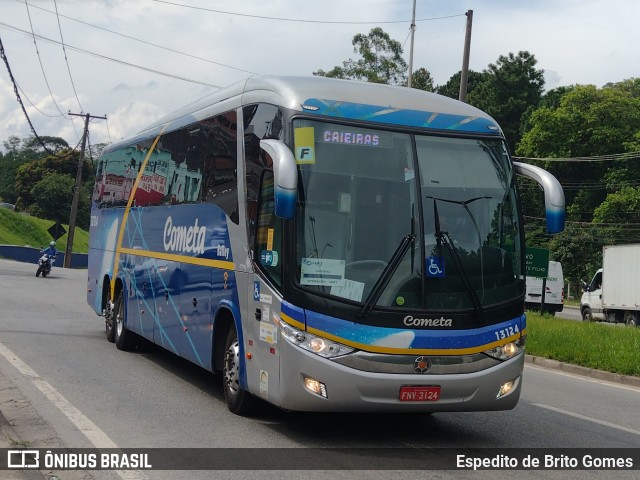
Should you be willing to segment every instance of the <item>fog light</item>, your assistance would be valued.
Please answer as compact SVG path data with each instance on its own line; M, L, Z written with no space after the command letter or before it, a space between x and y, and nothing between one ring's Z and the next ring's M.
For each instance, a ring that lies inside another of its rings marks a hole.
M307 389L312 392L324 398L328 398L327 395L327 390L325 384L309 377L303 376L304 384Z
M498 399L505 396L509 394L514 390L518 383L518 379L517 378L515 379L507 382L503 384L500 388L496 397Z

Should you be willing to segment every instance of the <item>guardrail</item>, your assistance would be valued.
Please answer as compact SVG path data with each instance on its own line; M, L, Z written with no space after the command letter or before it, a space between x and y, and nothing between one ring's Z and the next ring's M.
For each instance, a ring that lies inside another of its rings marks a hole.
M23 262L36 264L41 255L41 249L32 247L8 245L0 245L0 258L10 259ZM88 268L88 255L85 253L72 253L71 264L71 268L80 269ZM64 264L65 252L59 252L57 256L55 265L61 268Z

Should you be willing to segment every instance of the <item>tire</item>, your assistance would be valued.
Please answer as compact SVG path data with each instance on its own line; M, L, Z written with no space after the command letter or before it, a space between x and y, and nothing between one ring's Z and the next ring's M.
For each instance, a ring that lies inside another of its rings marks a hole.
M593 321L592 313L590 307L584 307L581 312L582 314L582 320L585 321Z
M131 350L135 345L135 334L126 329L126 320L123 289L121 289L117 295L114 307L114 315L115 325L113 325L114 335L114 341L117 348L123 351Z
M638 314L635 312L626 312L625 317L625 322L627 326L634 327L640 327L638 320Z
M49 274L49 270L48 270L45 268L44 268L41 273L43 278L48 276L47 275Z
M36 277L39 277L41 272L42 272L42 267L40 264L40 267L39 265L36 273Z
M111 313L109 318L105 318L105 332L106 338L108 342L113 343L115 342L115 330L113 318L113 313Z
M225 344L222 376L224 395L229 410L233 413L239 415L246 415L254 411L257 402L256 398L246 391L242 389L239 383L239 373L240 351L238 338L235 327L231 326L228 332Z

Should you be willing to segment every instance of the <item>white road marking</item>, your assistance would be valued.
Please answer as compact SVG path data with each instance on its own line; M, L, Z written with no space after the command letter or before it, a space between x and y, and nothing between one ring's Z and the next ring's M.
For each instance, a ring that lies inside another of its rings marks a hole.
M566 415L583 420L591 422L611 428L617 429L625 432L634 434L640 436L640 431L601 420L579 414L569 411L547 405L537 403L533 403L532 405Z
M605 380L598 379L587 377L586 376L562 371L559 371L541 366L529 364L525 364L525 368L530 368L554 374L558 375L567 376L576 379L580 379L588 382L595 383L612 387L636 392L640 393L640 388L630 385L625 385Z
M0 342L0 354L6 358L23 376L29 377L36 388L56 407L65 415L80 432L82 432L89 441L95 448L114 449L119 448L104 432L53 387L39 376L34 370L25 363L7 347ZM116 471L122 480L146 480L147 478L142 471L129 470L131 471Z

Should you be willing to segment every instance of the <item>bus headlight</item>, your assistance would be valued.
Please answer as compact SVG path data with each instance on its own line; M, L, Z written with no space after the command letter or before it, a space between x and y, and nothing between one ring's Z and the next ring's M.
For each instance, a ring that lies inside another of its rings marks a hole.
M508 343L504 345L487 350L486 349L483 353L494 358L501 360L507 360L514 357L520 353L524 350L525 340L524 336L516 341Z
M280 322L281 326L281 335L292 344L311 352L326 358L330 358L347 354L353 352L354 348L305 332L298 330L283 322Z

